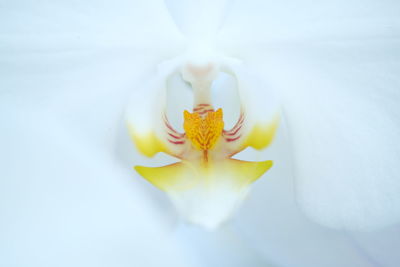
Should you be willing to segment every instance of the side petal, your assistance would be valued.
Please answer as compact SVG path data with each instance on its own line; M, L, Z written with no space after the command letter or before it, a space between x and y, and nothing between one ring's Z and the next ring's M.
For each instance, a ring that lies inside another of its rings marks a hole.
M221 31L224 51L244 60L258 70L279 92L293 145L297 198L304 211L316 221L330 227L360 230L377 228L400 222L400 146L398 140L400 134L399 83L399 71L400 62L397 39L399 24L398 16L399 4L391 1L367 1L361 11L357 1L340 1L333 3L326 2L315 5L296 4L288 11L286 4L278 3L269 7L267 2L254 1L259 8L251 13L242 11L253 7L247 2L236 2L233 11Z
M167 83L170 76L176 69L172 63L173 66L164 66L155 74L147 79L149 80L144 82L142 87L137 89L132 92L131 99L126 110L126 121L128 130L132 140L140 152L146 156L151 157L160 152L163 152L180 158L180 154L186 149L187 144L183 135L174 130L168 121L166 114Z
M275 94L269 86L247 66L245 69L242 64L235 62L229 61L223 65L223 70L235 77L241 103L241 111L242 115L233 129L226 134L230 137L224 139L228 141L228 145L233 152L236 153L250 146L259 150L263 149L270 145L273 140L280 121L279 102Z
M126 121L130 136L140 152L150 158L159 152L167 152L167 145L164 138L162 125L164 112L166 103L166 76L159 75L155 75L155 77L151 77L149 81L140 88L133 91L131 96L131 100L126 111Z
M400 221L400 144L398 140L400 135L400 94L398 89L400 62L397 43L361 40L350 44L319 44L285 51L278 49L270 52L268 64L258 65L264 73L269 75L269 81L280 90L288 125L293 151L297 198L304 211L315 221L330 227L354 230L367 230L383 227Z
M249 146L250 146L258 150L260 150L270 145L272 142L275 136L277 129L279 125L279 116L277 115L269 122L267 122L256 124L252 127L244 141L242 145L243 149Z

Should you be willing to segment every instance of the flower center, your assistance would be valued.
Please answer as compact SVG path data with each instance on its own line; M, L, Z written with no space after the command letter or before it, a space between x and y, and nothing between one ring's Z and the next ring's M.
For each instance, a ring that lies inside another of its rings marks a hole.
M208 111L202 116L201 112L195 112L191 113L185 110L184 113L184 129L186 133L187 138L191 141L192 145L198 150L202 150L206 151L213 148L222 134L224 125L223 118L223 112L221 108L216 111Z

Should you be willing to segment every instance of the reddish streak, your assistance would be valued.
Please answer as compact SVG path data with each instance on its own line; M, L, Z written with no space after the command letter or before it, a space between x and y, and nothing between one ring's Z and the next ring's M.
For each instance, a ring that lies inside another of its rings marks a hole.
M169 139L168 140L169 142L173 144L177 144L178 145L183 144L186 142L184 141L173 141Z
M234 131L237 127L241 127L244 120L244 117L242 113L241 116L240 116L238 121L232 129L227 132L231 132Z
M165 126L166 125L168 129L177 134L179 133L177 132L170 126L168 122L165 122Z
M170 133L168 133L168 135L176 139L180 139L183 137L181 136L176 136Z
M228 142L230 142L238 140L241 136L240 134L239 136L238 136L234 138L226 138L225 140Z
M208 112L214 111L214 109L209 109L199 112L197 113L201 115L202 115Z
M199 104L196 106L211 106L208 104Z
M234 132L232 132L230 131L225 133L225 135L231 136L236 135L241 128L243 126L238 127Z

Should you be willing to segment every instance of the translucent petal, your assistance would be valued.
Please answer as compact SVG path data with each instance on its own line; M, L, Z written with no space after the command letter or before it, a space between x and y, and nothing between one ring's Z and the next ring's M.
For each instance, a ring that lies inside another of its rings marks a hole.
M311 218L325 225L337 228L356 229L371 229L395 223L400 220L400 182L397 178L399 173L400 147L398 142L400 117L400 111L398 103L400 97L397 87L399 83L398 72L400 60L396 42L372 42L361 41L343 44L338 43L303 46L269 47L268 61L258 57L258 67L265 75L272 86L279 90L288 124L294 159L297 198L303 209Z
M376 39L396 35L400 26L399 14L400 10L400 2L391 0L367 0L363 1L357 0L350 0L324 1L316 2L312 0L293 1L289 0L277 1L251 0L247 1L234 1L219 35L219 40L225 53L232 52L231 56L237 56L238 49L229 50L229 47L236 47L240 46L245 50L249 49L248 45L264 45L268 43L282 43L293 42L298 43L311 42L353 40L357 38Z
M254 151L250 154L248 149L239 155L248 154L254 158L258 154L262 154L266 157L274 159L274 165L265 177L257 181L252 187L251 193L237 214L233 222L235 232L248 246L253 248L256 253L278 266L311 266L316 267L321 266L332 267L341 266L346 267L361 266L370 267L377 266L374 262L374 258L350 237L351 233L325 227L307 218L296 201L294 190L296 183L292 175L290 141L284 131L286 124L283 117L275 140L268 149L260 152ZM387 248L388 255L398 256L395 246L389 249L391 243L387 238L382 238L376 243L376 247L383 246Z
M174 34L169 27L169 19L160 1L117 1L87 2L15 1L1 4L0 55L0 121L5 127L0 133L0 159L2 167L0 171L0 211L2 218L0 225L1 238L0 266L7 266L186 266L193 266L181 252L181 245L171 235L173 218L165 201L153 197L154 193L131 169L132 162L139 160L132 152L133 148L127 136L123 120L123 111L133 85L142 77L147 75L156 62L162 58L173 56L176 41L168 39ZM153 51L150 46L159 48Z
M140 49L140 53L151 53L156 54L160 57L180 53L184 44L183 38L174 24L162 0L136 1L130 1L118 0L114 2L110 1L104 1L100 4L94 5L93 1L82 2L76 1L38 4L31 1L22 0L2 4L1 12L3 25L0 30L1 36L2 49L8 53L23 52L42 52L47 53L54 52L83 51L81 50L91 51L99 48Z
M360 7L360 1L354 1L329 3L300 2L294 3L253 1L245 4L236 3L220 35L225 51L251 65L275 89L282 101L293 148L297 198L304 210L313 219L327 226L350 229L373 229L400 221L400 190L399 173L400 147L397 141L399 135L400 111L397 104L400 97L398 93L399 75L398 29L400 24L398 19L399 3L391 1L367 1ZM254 12L243 12L247 9Z
M241 137L239 142L232 142L230 145L232 150L239 151L244 149L249 146L250 146L256 149L262 149L270 145L273 140L276 131L279 124L279 103L272 88L259 76L252 70L251 65L236 63L238 62L227 61L227 63L223 69L235 77L238 91L241 103L241 111L243 118L241 116L238 122L240 126L241 119L243 119L243 127L240 128ZM236 127L238 128L233 127L232 134L236 132L234 131L241 126Z
M215 36L222 25L231 4L232 0L207 0L199 1L177 0L167 0L166 4L176 24L181 31L188 38L192 45L196 45L196 42L203 42L212 41L208 38L215 39Z
M0 266L99 266L104 265L117 266L162 266L166 264L173 266L192 266L181 252L181 245L170 236L173 219L165 202L154 197L154 192L131 170L132 162L139 160L132 152L133 148L127 136L123 118L123 111L132 83L146 72L148 56L131 55L125 51L113 51L113 56L109 57L110 50L92 52L71 52L66 55L24 54L0 56L8 61L2 61L0 75L0 120L6 127L0 132L0 159L2 166L0 173L1 248ZM155 242L160 250L154 250Z
M169 123L166 113L167 90L168 80L171 75L176 71L176 67L167 68L164 66L141 83L137 85L137 89L133 90L130 99L126 112L126 121L130 135L132 139L141 153L149 157L153 156L159 152L164 152L169 154L178 156L188 145L182 137L182 144L175 144L169 141L170 139L169 135L181 136Z
M167 90L166 88L167 80L166 76L156 74L148 80L139 85L141 88L133 90L130 103L128 105L126 115L126 119L130 135L141 153L147 156L152 156L159 152L166 152L166 141L164 127L164 114L166 107L166 98Z

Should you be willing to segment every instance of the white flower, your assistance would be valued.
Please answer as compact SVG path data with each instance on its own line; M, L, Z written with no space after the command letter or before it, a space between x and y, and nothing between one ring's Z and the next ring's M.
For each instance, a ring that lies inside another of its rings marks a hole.
M302 68L295 73L290 73L291 78L280 77L282 82L276 81L277 92L282 102L289 130L295 171L297 199L305 212L313 219L329 227L352 229L372 229L396 223L400 220L400 182L397 178L398 172L399 148L394 144L399 132L399 121L391 118L389 114L396 111L395 107L378 105L369 99L370 95L379 93L375 87L366 92L329 83L325 84L326 80L320 81L317 76L313 81L298 79L295 84L291 82L297 75L302 76ZM168 192L189 220L201 223L202 219L197 216L207 218L207 225L216 216L215 225L225 219L236 203L236 199L243 197L242 190L237 191L237 197L222 196L214 186L193 194L193 189L199 189L207 179L199 169L197 150L208 152L206 147L198 149L187 131L181 135L171 128L165 115L166 95L168 80L172 74L180 71L183 79L190 83L194 94L193 111L206 104L214 111L210 94L212 84L224 69L234 76L242 102L245 130L234 136L242 137L231 145L223 131L223 126L215 129L216 133L216 151L210 158L226 158L265 138L265 144L256 148L263 148L269 144L277 126L273 121L272 111L278 106L270 100L271 90L257 75L243 77L243 69L252 69L252 64L246 60L248 51L245 47L226 49L226 41L233 39L224 35L224 22L226 1L203 1L195 4L186 2L181 6L171 8L182 31L186 34L189 54L167 63L163 63L159 70L160 74L135 92L131 111L128 119L133 137L144 154L151 155L162 151L183 160L183 164L173 164L172 168L150 169L141 167L137 169L144 177L163 190ZM247 181L254 181L261 173L256 172L257 167L241 167L243 174L228 178L238 171L232 166L227 167L221 160L221 168L215 162L210 179L234 181L243 180L246 172L256 170L247 176ZM255 53L254 57L259 57L259 72L269 76L264 80L274 80L272 73L283 74L267 68L268 58L263 63L263 55ZM229 50L244 61L240 70L226 57L225 50ZM262 129L257 137L251 136L254 125L259 128L257 119L263 120ZM172 145L170 135L176 133L179 145ZM227 182L223 182L224 186L220 189L226 193ZM210 190L221 197L209 196ZM207 198L212 203L202 207ZM207 214L204 209L221 216ZM256 39L261 30L253 32ZM137 116L141 111L149 115ZM241 26L235 21L231 26ZM193 199L197 199L199 203L193 204ZM225 208L213 210L220 205ZM201 135L198 129L191 129ZM184 193L176 195L177 190Z
M259 91L259 100L273 89L281 101L283 112L274 142L265 151L258 153L248 149L236 156L242 160L258 161L273 160L274 164L265 177L257 180L242 207L229 224L212 233L184 225L177 226L174 213L163 193L135 174L131 165L160 166L174 162L160 154L151 159L136 156L124 125L124 110L132 91L153 80L159 63L179 56L188 45L175 26L163 1L120 1L51 3L22 1L10 1L0 6L0 120L2 124L0 135L0 266L265 266L270 262L280 266L399 266L399 224L398 142L399 56L397 39L399 6L392 1L370 1L340 0L332 2L298 1L237 1L233 3L219 32L216 50L228 57L240 59L244 70L263 80L268 91ZM394 226L366 233L347 230L332 230L322 225L345 229L371 229L390 224ZM210 27L219 21L216 9L209 8ZM194 16L188 11L182 12L176 9L173 15ZM176 117L193 107L176 108ZM323 226L308 220L300 210L304 211ZM224 122L232 114L223 106ZM190 29L181 29L187 35Z

